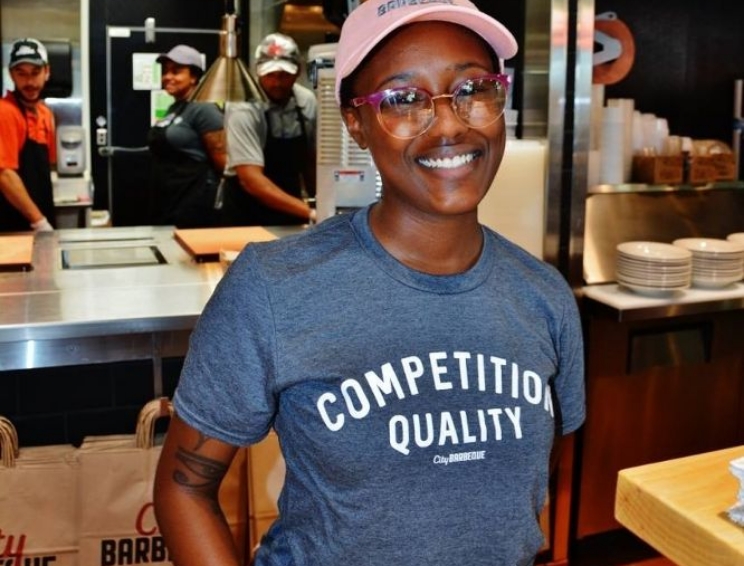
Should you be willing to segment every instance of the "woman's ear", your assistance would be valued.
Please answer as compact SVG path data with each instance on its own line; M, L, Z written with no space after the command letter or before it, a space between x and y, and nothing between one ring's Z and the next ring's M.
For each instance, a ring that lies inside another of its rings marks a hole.
M349 133L362 150L367 148L366 137L363 130L358 109L349 107L346 107L341 110L343 120Z

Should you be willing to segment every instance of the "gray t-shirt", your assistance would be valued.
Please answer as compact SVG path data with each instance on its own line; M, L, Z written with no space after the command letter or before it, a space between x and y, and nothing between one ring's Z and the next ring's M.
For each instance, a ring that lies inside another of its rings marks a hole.
M212 103L202 102L178 102L170 107L168 113L163 119L156 123L154 127L166 127L166 139L173 148L186 154L197 161L204 162L208 160L208 155L201 137L208 133L222 130L224 117L222 112L218 106Z
M383 249L369 230L367 209L331 218L298 236L246 247L218 286L196 326L174 401L179 416L205 434L239 446L257 442L274 426L288 467L279 503L280 515L257 552L256 565L298 565L519 566L530 565L544 540L537 519L547 493L549 455L556 427L563 435L578 429L585 416L582 336L574 296L558 272L485 227L482 258L465 274L432 276L406 268Z
M315 127L317 108L317 101L314 92L303 86L295 83L293 90L294 97L284 107L273 103L240 102L226 104L227 175L234 175L234 166L239 165L255 165L264 166L264 149L269 125L265 119L268 112L272 135L276 138L284 139L300 137L303 131L297 115L297 108L299 108L304 118L304 125L307 138L312 147L315 143Z

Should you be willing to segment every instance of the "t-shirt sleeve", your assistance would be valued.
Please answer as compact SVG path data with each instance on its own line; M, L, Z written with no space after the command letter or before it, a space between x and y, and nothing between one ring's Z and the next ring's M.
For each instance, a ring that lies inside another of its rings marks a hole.
M19 135L19 131L16 117L14 114L14 110L8 103L4 101L0 103L0 169L10 169L17 170L19 166L18 160L22 141Z
M264 166L264 158L263 147L266 134L266 125L261 107L256 104L246 104L230 110L226 115L225 124L227 151L227 165L229 170L238 165L255 165Z
M266 286L256 266L257 262L249 246L238 258L220 282L201 315L190 339L189 349L174 397L175 410L184 421L207 435L237 446L251 444L263 438L272 425L276 408L276 398L271 385L274 381L275 355L272 310Z
M554 383L555 392L560 410L562 433L565 435L575 431L583 424L586 412L585 403L585 366L583 336L577 304L572 292L566 285L563 315L560 325L558 341L558 350L560 358L559 371Z
M196 132L201 136L205 134L223 129L224 121L224 116L221 110L214 103L195 103L193 120L192 124Z

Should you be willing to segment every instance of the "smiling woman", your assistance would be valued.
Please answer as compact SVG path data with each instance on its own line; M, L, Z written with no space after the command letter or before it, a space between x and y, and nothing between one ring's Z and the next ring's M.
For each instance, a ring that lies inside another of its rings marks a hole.
M287 470L277 518L256 551L255 565L283 564L448 566L464 561L473 566L531 566L544 540L537 518L546 498L551 453L558 438L577 429L584 420L583 353L580 324L573 293L557 271L478 222L478 207L491 185L505 151L504 101L508 84L500 74L500 59L514 56L517 46L511 32L464 0L431 1L415 3L368 0L352 11L342 28L336 59L336 92L346 128L359 146L368 148L383 180L382 200L356 212L334 216L294 237L246 247L230 268L199 319L174 399L176 411L163 448L154 495L158 521L176 564L237 564L222 517L214 513L212 488L241 445L258 443L273 426L279 439Z
M361 63L345 80L340 89L344 109L343 114L350 133L361 147L367 147L375 158L383 183L383 197L379 206L373 209L370 221L377 236L388 245L388 251L412 268L431 273L458 273L473 265L480 255L482 243L480 227L477 221L477 207L487 191L501 161L506 139L502 117L505 80L499 75L493 50L480 36L462 27L446 22L416 22L398 29L376 47L374 56ZM487 119L477 120L467 114L467 100L474 96L492 101ZM402 112L389 101L392 96L400 107L399 92L426 93L423 104L407 104L413 111ZM377 96L376 91L384 91L378 105L364 103ZM437 34L437 43L424 41L427 34ZM357 94L351 101L343 100L345 93ZM423 239L431 244L424 248L415 243ZM399 233L407 233L410 237L398 238Z

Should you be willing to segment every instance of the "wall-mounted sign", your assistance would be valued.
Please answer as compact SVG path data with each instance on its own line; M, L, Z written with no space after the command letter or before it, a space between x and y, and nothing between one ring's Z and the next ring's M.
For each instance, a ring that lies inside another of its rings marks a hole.
M161 65L156 62L159 53L132 53L132 68L133 72L132 81L132 88L135 90L153 90L161 88Z

